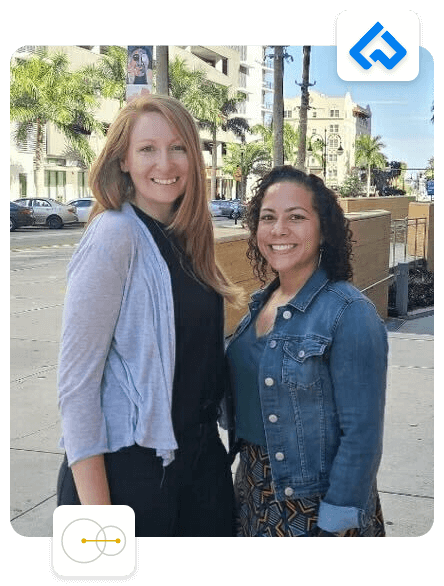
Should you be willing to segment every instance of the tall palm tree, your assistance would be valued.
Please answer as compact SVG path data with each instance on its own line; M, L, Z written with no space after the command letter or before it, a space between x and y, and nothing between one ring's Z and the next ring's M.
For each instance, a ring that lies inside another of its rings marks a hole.
M291 164L295 164L296 160L298 144L299 144L299 132L289 123L285 121L283 128L283 144L284 162L288 162ZM273 160L274 136L273 128L258 124L251 128L251 133L261 135L265 148L269 154L270 170Z
M169 73L168 69L169 55L169 46L156 46L156 59L157 63L156 70L156 93L164 95L169 95Z
M211 186L211 199L215 199L216 195L217 152L217 136L218 130L231 131L245 142L245 133L249 130L249 126L246 120L241 117L231 117L229 116L237 111L237 105L241 102L245 100L245 94L238 92L232 97L230 97L228 87L210 82L207 88L210 108L203 112L197 115L199 126L210 130L212 138L212 163Z
M205 97L203 88L207 81L206 75L204 71L199 69L190 69L187 65L185 60L177 56L169 62L169 89L170 95L182 102L189 111L194 114L196 111L201 112L205 107Z
M284 154L283 137L283 128L284 124L283 119L284 110L283 89L284 57L284 46L274 46L274 86L273 109L273 166L283 165L285 156Z
M309 94L308 87L314 84L309 84L309 78L310 58L311 46L303 46L303 75L301 87L301 102L299 126L299 140L297 160L296 165L298 169L305 171L306 157L306 146L307 122L309 103Z
M230 91L228 87L218 84L207 79L205 72L198 70L190 70L183 59L176 58L170 65L169 69L170 85L170 92L172 96L180 100L189 110L197 120L200 127L209 129L212 137L212 164L211 187L211 199L216 199L217 146L217 130L231 131L238 136L244 139L249 127L245 119L231 116L236 110L238 104L245 100L245 94L237 92L234 96L230 96Z
M370 193L371 172L372 168L385 168L387 164L387 160L381 149L385 147L385 144L381 142L381 136L360 135L356 140L355 147L355 162L357 166L365 167L367 171L367 197L369 197Z
M94 110L99 103L93 84L88 83L83 72L69 72L68 67L69 63L66 54L58 53L50 55L45 50L39 50L30 59L18 59L12 63L10 73L10 119L16 123L15 138L18 144L26 140L30 133L35 133L35 144L34 161L36 194L44 192L44 169L43 162L45 147L44 140L46 124L51 123L65 136L68 148L74 151L85 166L89 165L96 156L89 143L88 136L94 131L104 135L104 126L94 118Z
M227 154L224 158L223 172L234 176L239 169L241 171L240 194L240 199L245 200L247 179L256 165L265 162L270 162L270 157L268 152L263 143L256 142L244 143L229 143L227 146Z
M126 48L118 46L108 46L97 65L96 69L98 73L99 89L103 97L117 99L119 100L119 107L122 108L124 104L126 96L126 85L127 53Z

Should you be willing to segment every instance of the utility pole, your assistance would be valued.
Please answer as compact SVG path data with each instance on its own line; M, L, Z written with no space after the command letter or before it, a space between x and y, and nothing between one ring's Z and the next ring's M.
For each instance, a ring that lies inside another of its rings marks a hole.
M283 113L284 109L283 94L283 67L284 47L280 46L274 46L274 89L273 112L273 166L279 166L284 164L283 133Z
M297 168L302 171L305 171L306 152L307 121L309 105L309 94L308 87L315 85L316 82L312 84L309 83L309 74L311 46L303 46L303 70L302 83L300 84L295 83L301 87L301 103L299 123L299 139L297 161Z
M168 96L169 92L169 86L168 63L169 58L168 51L168 46L156 46L156 93Z

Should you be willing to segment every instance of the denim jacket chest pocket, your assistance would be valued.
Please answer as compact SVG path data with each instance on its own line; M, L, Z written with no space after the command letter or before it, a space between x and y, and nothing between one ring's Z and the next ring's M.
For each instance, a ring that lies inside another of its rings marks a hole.
M316 335L307 335L286 340L283 345L282 377L283 383L295 388L303 388L308 389L312 387L319 386L322 372L327 366L328 349L332 340L328 338Z

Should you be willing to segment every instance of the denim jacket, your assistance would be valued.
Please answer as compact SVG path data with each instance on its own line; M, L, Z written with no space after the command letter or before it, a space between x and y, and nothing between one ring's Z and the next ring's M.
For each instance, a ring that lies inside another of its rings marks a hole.
M268 335L258 371L258 384L266 438L276 499L297 498L324 494L319 510L318 524L321 529L334 532L364 526L375 509L376 477L382 451L388 345L386 329L373 304L349 282L330 282L324 269L318 269L291 301L278 309L274 327ZM229 343L236 339L258 314L271 293L279 284L278 278L266 288L252 295L248 314L243 318Z

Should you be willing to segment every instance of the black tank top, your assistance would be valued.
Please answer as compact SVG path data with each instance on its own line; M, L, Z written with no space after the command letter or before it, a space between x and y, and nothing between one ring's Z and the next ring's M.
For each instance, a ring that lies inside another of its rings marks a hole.
M134 210L150 231L169 269L172 287L176 341L176 355L173 391L172 417L175 434L182 434L197 424L216 419L217 406L223 396L225 372L223 314L223 297L206 285L202 284L194 274L191 264L173 234L163 224L149 216L134 205Z

